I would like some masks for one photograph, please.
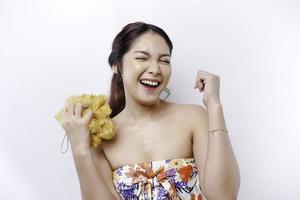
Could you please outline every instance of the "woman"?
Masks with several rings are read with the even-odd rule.
[[[232,200],[237,198],[240,181],[238,165],[232,149],[226,127],[219,95],[219,77],[211,73],[199,70],[195,82],[194,89],[198,88],[200,93],[203,92],[203,101],[206,109],[200,105],[172,103],[159,98],[162,91],[165,90],[171,75],[171,56],[173,45],[166,33],[160,27],[140,22],[127,24],[114,39],[109,60],[113,73],[109,103],[112,109],[111,117],[117,127],[116,137],[110,141],[104,141],[96,150],[90,149],[90,137],[87,126],[92,116],[90,112],[81,118],[81,112],[85,105],[79,104],[68,105],[65,110],[64,127],[70,141],[73,155],[80,183],[82,198],[86,200],[108,199],[187,199]]]

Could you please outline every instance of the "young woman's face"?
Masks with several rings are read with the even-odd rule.
[[[150,105],[156,102],[159,98],[159,96],[164,88],[166,87],[169,81],[170,77],[172,71],[170,62],[171,60],[169,47],[163,38],[159,34],[151,32],[147,32],[139,37],[132,43],[131,48],[123,57],[123,82],[125,90],[125,94],[126,98],[133,98],[141,103],[145,105]],[[149,86],[149,84],[153,85],[155,86]]]

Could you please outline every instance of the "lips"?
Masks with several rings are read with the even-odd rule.
[[[140,80],[140,83],[143,89],[148,92],[153,92],[159,88],[160,84],[160,82],[157,86],[153,86],[148,84],[142,83]]]
[[[140,81],[140,85],[141,84],[146,87],[151,87],[155,88],[159,87],[160,83],[159,83],[156,85],[147,84],[147,83]]]
[[[160,84],[163,82],[161,80],[154,78],[150,78],[150,77],[148,78],[143,78],[139,79],[139,81],[143,89],[147,92],[153,92],[157,91],[158,88],[160,88]],[[156,84],[158,85],[154,86],[155,84],[147,82],[147,81],[154,82],[158,83]]]
[[[154,87],[150,86],[148,86],[141,84],[144,90],[146,90],[148,92],[152,92],[158,89],[160,87],[158,86]]]
[[[159,85],[161,81],[157,79],[149,78],[141,78],[140,81],[146,80],[155,82],[159,82]]]

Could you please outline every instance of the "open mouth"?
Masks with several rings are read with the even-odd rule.
[[[141,80],[139,81],[145,88],[150,89],[154,89],[158,87],[159,87],[159,86],[161,82],[151,81],[145,80]]]

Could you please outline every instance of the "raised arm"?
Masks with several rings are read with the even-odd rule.
[[[240,183],[240,177],[238,165],[228,136],[222,107],[219,95],[220,85],[220,77],[207,71],[199,70],[196,79],[194,89],[198,88],[200,92],[203,92],[203,102],[207,109],[201,106],[195,108],[196,112],[193,123],[193,150],[195,159],[198,167],[201,171],[202,175],[202,188],[206,197],[210,200],[233,200],[237,199]]]
[[[225,122],[223,115],[222,107],[218,105],[211,107],[207,111],[204,107],[195,105],[194,110],[193,125],[193,151],[197,166],[200,172],[201,182],[201,189],[208,200],[236,200],[238,194],[240,183],[240,178],[238,165],[231,146],[228,134],[222,131],[212,133],[208,133],[208,130],[222,129],[226,129]]]

